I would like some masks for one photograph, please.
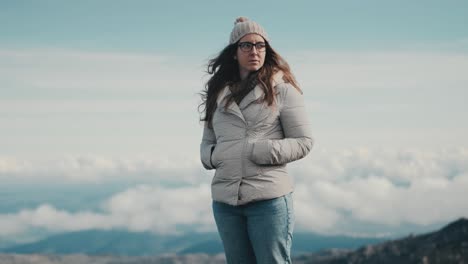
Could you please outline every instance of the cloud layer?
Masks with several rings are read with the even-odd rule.
[[[326,233],[366,234],[373,235],[396,232],[403,225],[427,226],[447,222],[463,216],[468,218],[468,207],[463,194],[468,188],[468,149],[464,148],[432,150],[389,150],[360,148],[337,151],[318,149],[305,159],[289,167],[296,180],[296,189],[294,195],[298,229]],[[42,228],[53,232],[91,229],[96,228],[100,229],[121,228],[138,231],[150,231],[158,233],[175,233],[187,228],[206,231],[215,229],[211,214],[209,181],[211,173],[199,170],[198,161],[177,163],[173,160],[167,160],[144,166],[142,161],[135,160],[124,163],[118,160],[87,157],[86,162],[55,162],[56,167],[49,167],[48,175],[57,175],[70,170],[72,175],[85,175],[81,177],[56,177],[60,181],[95,182],[110,182],[123,178],[131,172],[141,183],[122,192],[116,193],[103,201],[100,212],[85,210],[74,212],[56,208],[53,204],[44,204],[31,209],[0,215],[0,229],[3,235],[12,235],[26,232],[31,228]],[[10,160],[2,159],[1,179],[12,173],[24,179],[36,177],[29,172],[41,169],[20,165],[29,163],[16,161],[14,166]],[[368,224],[380,226],[379,231],[354,227],[346,222],[364,225]],[[170,177],[158,177],[156,182],[153,175],[170,175]],[[168,184],[176,181],[177,186]],[[114,175],[109,178],[102,175]]]
[[[185,187],[170,189],[141,185],[113,196],[102,204],[102,213],[98,213],[89,211],[73,212],[57,209],[52,205],[44,204],[32,210],[22,210],[16,214],[6,214],[0,216],[1,235],[7,236],[25,232],[30,228],[42,228],[53,232],[70,231],[76,231],[90,229],[110,229],[115,228],[133,231],[149,231],[162,234],[167,233],[178,233],[177,228],[185,226],[198,231],[212,230],[212,226],[209,208],[209,186],[205,185],[194,187]]]
[[[2,136],[0,142],[1,152],[21,156],[46,156],[89,153],[102,153],[112,155],[147,153],[155,154],[180,152],[173,142],[181,142],[180,146],[187,146],[187,152],[196,153],[201,131],[197,110],[200,99],[197,93],[202,89],[207,77],[203,70],[208,56],[184,56],[137,53],[89,52],[76,50],[14,49],[1,49],[0,54],[0,81],[1,85],[0,112]],[[420,146],[467,145],[466,137],[462,136],[468,132],[467,124],[461,121],[468,109],[463,100],[468,96],[467,91],[468,79],[463,69],[468,68],[468,56],[464,52],[434,51],[401,50],[357,51],[300,51],[284,54],[304,90],[304,94],[315,132],[325,144],[336,147],[361,145],[366,146]]]

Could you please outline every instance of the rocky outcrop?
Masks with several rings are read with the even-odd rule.
[[[365,246],[351,252],[338,254],[330,254],[319,259],[311,257],[300,260],[297,264],[396,264],[416,263],[421,264],[435,264],[433,263],[448,264],[452,263],[461,264],[468,263],[468,219],[461,218],[438,231],[426,234],[416,236],[412,235],[401,239],[389,241],[379,244]]]

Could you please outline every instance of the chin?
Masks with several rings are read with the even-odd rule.
[[[249,71],[250,71],[254,72],[259,70],[261,67],[262,66],[251,66],[253,67],[249,67]]]

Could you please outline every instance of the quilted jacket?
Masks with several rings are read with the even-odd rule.
[[[225,109],[226,98],[230,93],[229,87],[224,88],[217,99],[217,107],[214,113],[212,123],[212,129],[204,126],[202,141],[200,147],[200,155],[203,166],[207,169],[216,169],[211,186],[212,199],[221,202],[232,205],[240,205],[255,201],[275,198],[292,192],[294,188],[293,178],[288,174],[286,167],[287,163],[300,159],[307,155],[313,146],[313,139],[311,135],[311,125],[306,113],[303,96],[296,88],[283,80],[283,74],[280,72],[275,74],[273,83],[276,93],[275,105],[271,106],[261,100],[264,94],[259,84],[237,104],[233,101],[227,109]]]

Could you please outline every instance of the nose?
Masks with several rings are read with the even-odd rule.
[[[258,54],[258,50],[257,50],[255,45],[253,45],[251,51],[251,53]]]

